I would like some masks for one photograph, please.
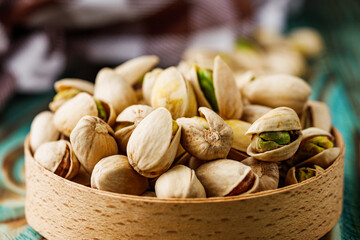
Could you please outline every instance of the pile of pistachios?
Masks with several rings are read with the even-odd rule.
[[[160,60],[155,56],[142,56],[128,61],[113,69],[105,68],[99,71],[94,84],[80,79],[62,79],[55,83],[56,94],[49,106],[50,110],[38,114],[32,122],[30,134],[30,145],[35,160],[48,170],[62,177],[96,189],[124,194],[163,198],[196,198],[232,196],[270,190],[305,181],[320,174],[333,163],[340,153],[340,149],[334,146],[334,139],[331,133],[331,120],[328,107],[324,103],[308,100],[311,90],[308,84],[299,77],[283,74],[267,74],[256,76],[241,76],[241,84],[238,84],[232,70],[220,56],[213,57],[212,63],[205,66],[183,60],[178,66],[172,66],[165,69],[154,68]]]

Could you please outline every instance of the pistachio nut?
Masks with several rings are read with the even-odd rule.
[[[106,123],[98,117],[90,116],[85,116],[80,119],[70,136],[70,141],[73,147],[74,151],[80,162],[87,172],[91,174],[95,165],[103,158],[109,156],[114,155],[118,153],[118,149],[117,144],[114,138],[114,133],[111,127]]]
[[[253,123],[259,118],[268,112],[272,110],[272,108],[266,106],[256,105],[245,105],[243,110],[243,114],[241,120],[251,123]]]
[[[230,126],[218,115],[213,111],[205,107],[200,107],[199,110],[200,114],[205,117],[181,118],[177,119],[177,123],[182,127],[181,136],[181,144],[185,150],[193,156],[201,160],[211,160],[219,158],[225,158],[230,150],[233,140],[233,132]]]
[[[237,161],[226,159],[221,159],[219,160],[211,161],[203,164],[195,170],[197,176],[200,181],[203,185],[206,191],[207,197],[217,197],[230,196],[250,193],[255,192],[259,183],[259,177],[252,171],[250,167]]]
[[[95,84],[94,96],[95,98],[111,104],[115,108],[116,115],[123,111],[127,107],[137,103],[137,99],[136,94],[131,85],[127,82],[118,74],[113,70],[109,68],[102,68],[98,73],[96,77]]]
[[[176,122],[172,118],[170,113],[167,109],[160,107],[149,114],[139,123],[131,135],[127,147],[127,153],[130,164],[137,172],[146,177],[150,178],[159,176],[169,168],[173,162],[179,145],[181,133],[181,126],[178,126]]]
[[[155,186],[155,193],[158,198],[206,198],[206,193],[204,188],[196,176],[195,171],[190,168],[183,165],[177,165],[161,175],[157,180]]]
[[[257,189],[257,192],[275,189],[277,189],[279,184],[279,168],[277,163],[273,162],[269,162],[259,161],[252,157],[250,157],[240,162],[246,165],[251,167],[252,171],[259,177],[259,185]]]
[[[280,107],[272,110],[261,117],[253,123],[246,133],[248,135],[252,135],[252,140],[247,150],[247,154],[259,160],[266,161],[273,161],[271,162],[287,160],[292,157],[299,147],[302,137],[300,121],[295,111],[287,107]]]
[[[246,70],[250,69],[259,72],[263,71],[264,67],[264,54],[265,54],[262,48],[257,44],[249,39],[243,39],[245,38],[241,39],[238,39],[235,45],[234,58],[235,63],[238,69]]]
[[[33,153],[34,153],[39,146],[46,142],[58,140],[60,136],[60,133],[56,128],[53,123],[53,119],[54,115],[52,112],[48,111],[44,111],[36,115],[31,124],[30,131],[30,146]]]
[[[148,187],[148,179],[140,175],[135,171],[134,171],[130,165],[127,157],[122,155],[114,155],[102,159],[96,164],[92,173],[91,178],[91,187],[96,189],[118,193],[124,194],[139,195],[144,193]]]
[[[245,134],[249,128],[250,128],[251,124],[247,122],[239,120],[226,120],[225,122],[232,128],[233,132],[233,139],[232,148],[242,152],[246,152],[247,149],[251,142],[251,136]]]
[[[114,69],[115,71],[120,77],[131,85],[133,85],[137,82],[140,81],[145,74],[146,73],[151,70],[154,66],[158,64],[159,60],[158,56],[152,55],[144,55],[146,56],[142,56],[129,60],[122,64],[118,66]]]
[[[231,70],[226,63],[222,60],[220,56],[214,58],[214,67],[213,71],[208,69],[201,68],[194,66],[189,74],[189,80],[193,86],[198,104],[201,106],[213,109],[216,112],[224,119],[239,119],[242,114],[243,105],[240,91],[237,90],[235,78]]]
[[[196,158],[191,156],[188,161],[187,166],[190,168],[195,170],[196,169],[204,163],[206,162],[204,161],[202,161]]]
[[[237,87],[240,92],[241,92],[242,96],[243,96],[244,93],[242,92],[244,87],[250,82],[254,80],[257,76],[257,75],[254,71],[250,70],[246,71],[239,71],[235,72],[234,78],[235,77]]]
[[[325,170],[319,166],[315,165],[312,167],[299,167],[301,168],[292,167],[288,172],[285,179],[285,185],[290,185],[298,183],[304,181],[320,174]]]
[[[54,141],[43,143],[36,151],[34,156],[35,160],[39,162],[43,167],[52,172],[58,175],[67,179],[71,179],[76,176],[79,170],[80,165],[78,160],[69,142],[64,140],[60,140],[58,141]]]
[[[193,47],[185,50],[183,55],[182,58],[183,60],[191,65],[196,65],[202,68],[211,69],[213,69],[214,59],[219,53],[218,51],[206,48],[204,48]]]
[[[303,80],[297,77],[285,74],[277,74],[271,75],[257,77],[254,81],[249,82],[244,88],[244,93],[246,98],[253,104],[257,104],[266,106],[274,108],[284,106],[289,107],[295,110],[297,114],[301,113],[305,104],[306,103],[311,92],[310,86]]]
[[[332,124],[330,112],[328,106],[324,102],[309,100],[304,107],[301,117],[301,122],[303,130],[304,129],[312,127],[314,127],[322,129],[328,132],[330,132]]]
[[[302,54],[306,57],[310,58],[315,57],[321,53],[324,48],[324,45],[323,40],[321,36],[318,32],[313,29],[309,28],[297,28],[291,32],[288,38],[289,43]]]
[[[262,27],[258,27],[252,34],[252,37],[253,35],[255,41],[259,43],[261,45],[267,48],[272,48],[270,47],[281,45],[285,43],[287,41],[286,40],[280,32],[275,30],[275,29],[266,28]]]
[[[163,69],[159,68],[156,68],[152,70],[152,71],[145,74],[142,86],[143,97],[146,103],[150,105],[151,103],[151,94],[154,86],[159,75],[162,73]]]
[[[116,119],[115,132],[115,138],[118,144],[120,151],[124,152],[125,153],[129,139],[132,133],[139,123],[150,113],[154,110],[152,107],[145,105],[133,105],[128,107],[118,115]]]
[[[197,105],[195,95],[191,86],[184,78],[180,72],[174,67],[169,67],[160,73],[156,80],[156,81],[151,93],[151,106],[155,108],[164,107],[169,110],[173,118],[176,119],[180,117],[191,117],[196,115]]]

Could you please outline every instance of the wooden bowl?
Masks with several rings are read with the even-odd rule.
[[[335,128],[333,132],[336,139],[336,145],[341,148],[341,153],[334,163],[321,174],[306,181],[279,189],[243,196],[223,197],[204,199],[160,199],[119,194],[93,189],[64,179],[45,169],[34,160],[29,147],[29,137],[25,143],[26,189],[26,218],[30,226],[46,238],[53,239],[204,239],[318,239],[332,229],[338,220],[342,211],[345,146],[341,135]]]

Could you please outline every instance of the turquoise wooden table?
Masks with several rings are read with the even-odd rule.
[[[312,26],[319,30],[325,39],[327,51],[320,57],[311,63],[311,72],[307,79],[313,87],[311,98],[325,101],[330,107],[334,126],[339,129],[343,136],[346,144],[345,170],[344,206],[342,215],[336,226],[322,239],[360,239],[360,212],[359,179],[358,175],[359,163],[360,97],[360,38],[360,3],[352,0],[337,1],[331,0],[327,1],[307,1],[301,14],[290,19],[289,24],[289,29],[298,26]],[[22,147],[24,139],[29,130],[32,118],[39,112],[45,110],[54,93],[50,92],[39,95],[16,95],[0,113],[0,239],[42,239],[42,237],[27,224],[24,218],[24,172],[23,165],[24,161]]]

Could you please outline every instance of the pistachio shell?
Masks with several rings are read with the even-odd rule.
[[[100,101],[104,108],[107,114],[107,119],[106,124],[107,122],[110,126],[114,126],[116,117],[116,112],[113,106],[109,103],[105,101],[101,101],[100,99]]]
[[[227,156],[227,159],[235,160],[237,161],[241,161],[249,157],[250,156],[246,154],[246,151],[244,152],[239,151],[233,148],[231,148]]]
[[[173,121],[170,113],[167,109],[160,107],[152,112],[143,119],[135,129],[130,137],[127,147],[127,152],[130,164],[140,174],[147,177],[157,177],[167,170],[173,162],[177,151],[180,139],[181,127],[178,128],[174,136],[172,136]]]
[[[181,139],[181,144],[186,151],[197,158],[203,160],[211,160],[219,158],[225,158],[227,155],[231,147],[233,139],[233,133],[231,128],[221,117],[211,110],[204,107],[200,107],[199,112],[204,115],[209,125],[209,129],[204,128],[199,122],[193,118],[183,118],[177,119],[177,123],[182,126]]]
[[[330,112],[328,106],[324,103],[322,102],[309,100],[304,107],[301,117],[301,122],[303,130],[304,129],[311,127],[315,127],[323,129],[326,131],[330,132],[332,124],[331,121],[331,117]]]
[[[203,161],[202,161],[194,157],[190,157],[188,161],[187,167],[188,166],[190,168],[195,170],[196,169],[203,164],[207,162]]]
[[[183,55],[183,59],[187,62],[191,64],[194,64],[202,68],[211,69],[213,69],[214,59],[219,53],[220,52],[210,49],[194,47],[193,48],[189,48],[185,51]]]
[[[38,147],[42,144],[46,142],[58,140],[60,136],[60,133],[56,128],[53,123],[53,120],[54,114],[48,111],[44,111],[35,116],[31,124],[30,131],[30,143],[31,149],[34,153]]]
[[[239,151],[246,152],[248,146],[250,145],[251,141],[251,136],[247,135],[245,135],[246,131],[250,128],[251,124],[247,122],[239,120],[226,120],[225,122],[232,128],[233,132],[233,141],[232,148],[233,148]]]
[[[113,70],[109,68],[104,68],[99,71],[96,78],[95,83],[94,97],[109,103],[113,106],[117,114],[124,110],[125,108],[129,106],[137,103],[137,99],[136,94],[129,83],[125,81],[122,77]]]
[[[68,89],[73,88],[80,90],[81,92],[85,92],[90,94],[93,95],[94,91],[94,84],[91,82],[84,80],[80,79],[64,78],[66,79],[62,79],[55,82],[54,87],[57,93],[58,92]]]
[[[293,167],[291,168],[290,168],[286,175],[285,180],[285,185],[290,185],[298,183],[298,181],[297,181],[295,173],[296,173],[296,169],[297,168]]]
[[[283,74],[274,74],[276,75],[261,76],[257,78],[249,83],[244,87],[244,91],[245,96],[252,104],[256,104],[263,105],[274,108],[284,106],[289,107],[293,109],[299,114],[301,113],[304,106],[307,101],[310,94],[311,90],[310,86],[303,80],[297,77],[289,75]]]
[[[157,180],[155,186],[155,190],[157,198],[206,198],[206,193],[204,188],[196,176],[195,171],[183,165],[177,165],[161,175]]]
[[[313,29],[309,28],[298,28],[291,32],[288,40],[289,40],[290,44],[305,56],[310,58],[316,56],[320,54],[324,47],[324,45],[323,40],[320,34]]]
[[[219,160],[211,161],[201,165],[200,167],[195,170],[197,176],[205,188],[208,197],[220,197],[227,196],[232,194],[234,190],[238,190],[242,188],[241,194],[245,194],[250,193],[255,191],[259,183],[259,179],[257,175],[253,173],[250,167],[237,161],[225,159],[221,159]]]
[[[251,123],[253,123],[259,118],[265,114],[272,110],[272,108],[264,106],[258,105],[245,105],[243,110],[243,114],[241,120]]]
[[[101,159],[95,166],[91,176],[91,187],[101,190],[124,194],[140,195],[144,193],[148,187],[148,180],[144,177],[140,175],[132,169],[126,156],[118,155],[114,155]]]
[[[80,162],[87,172],[91,174],[95,165],[103,158],[109,156],[114,155],[118,153],[118,148],[115,140],[113,136],[114,133],[110,126],[98,117],[86,116],[81,118],[72,132],[70,136],[70,141],[73,147],[74,151]]]
[[[151,104],[151,96],[152,90],[155,84],[158,77],[161,73],[163,70],[164,69],[156,68],[152,70],[152,71],[145,74],[143,83],[142,88],[143,95],[144,99],[147,104]]]
[[[243,71],[237,72],[236,72],[234,76],[236,81],[236,84],[240,92],[243,94],[242,92],[244,87],[250,82],[254,80],[256,77],[257,76],[254,71],[250,70],[244,72]]]
[[[144,55],[146,56],[141,56],[130,60],[118,66],[114,69],[116,73],[120,75],[123,79],[131,85],[135,84],[138,81],[159,62],[159,58],[157,56],[153,55]]]

